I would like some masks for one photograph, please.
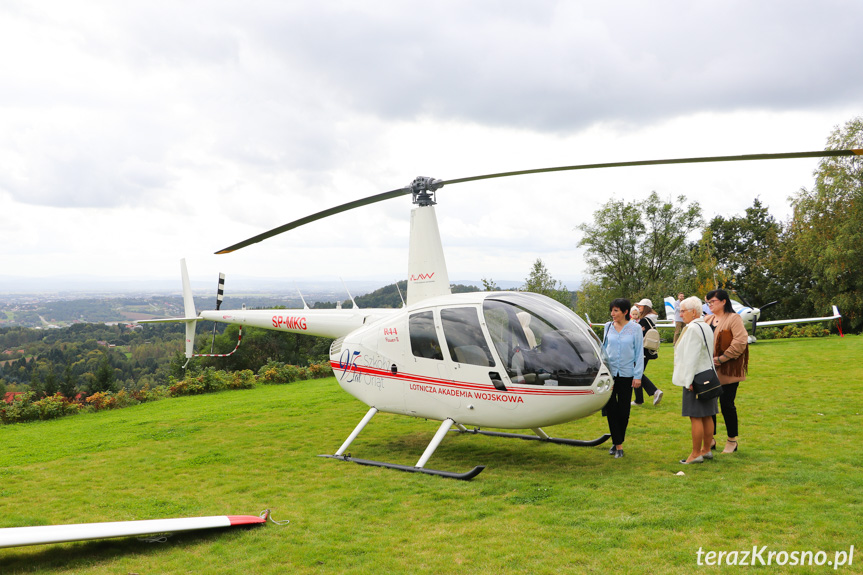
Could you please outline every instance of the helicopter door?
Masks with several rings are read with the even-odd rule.
[[[458,307],[440,309],[440,316],[448,353],[452,361],[452,376],[454,388],[476,393],[478,384],[491,391],[489,384],[496,390],[507,391],[504,381],[480,322],[478,309],[474,307]],[[514,404],[506,403],[504,405],[514,407]]]
[[[440,324],[436,323],[432,309],[409,315],[409,335],[413,360],[411,381],[405,386],[404,391],[408,414],[416,414],[416,410],[411,408],[411,406],[432,401],[447,412],[453,408],[458,408],[461,403],[460,396],[452,391],[449,385],[452,381],[449,363],[445,361],[441,343]]]

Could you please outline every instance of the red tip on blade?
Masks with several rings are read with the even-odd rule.
[[[257,516],[249,516],[227,516],[230,522],[231,526],[241,525],[258,524],[266,522],[266,518]]]

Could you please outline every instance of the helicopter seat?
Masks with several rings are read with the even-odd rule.
[[[516,376],[512,378],[514,383],[536,384],[536,373],[525,373],[525,363],[523,353],[517,350],[513,355],[512,360],[512,366]]]
[[[531,349],[537,348],[537,343],[536,338],[532,330],[529,326],[531,318],[530,314],[524,311],[520,311],[516,315],[523,330],[527,341]]]
[[[453,348],[455,362],[483,366],[490,366],[488,358],[484,350],[479,345],[466,345]]]

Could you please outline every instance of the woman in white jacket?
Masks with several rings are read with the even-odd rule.
[[[716,398],[706,401],[697,400],[692,389],[693,377],[698,373],[712,368],[713,332],[702,320],[702,309],[701,300],[694,296],[681,301],[680,312],[685,324],[675,346],[672,384],[683,388],[682,415],[691,419],[692,451],[686,459],[680,460],[681,464],[701,463],[706,459],[712,459],[713,455],[710,449],[713,435],[713,417],[718,411]]]

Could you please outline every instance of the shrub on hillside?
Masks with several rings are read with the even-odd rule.
[[[250,389],[255,387],[256,381],[256,377],[253,371],[248,369],[246,370],[236,371],[230,373],[230,379],[227,384],[229,389]]]
[[[38,412],[38,418],[41,420],[47,420],[75,414],[82,408],[81,404],[70,400],[59,393],[45,397],[35,402],[34,405]]]
[[[250,370],[228,372],[209,367],[193,373],[188,373],[182,380],[170,375],[167,386],[152,386],[148,383],[137,389],[113,391],[101,391],[91,395],[82,401],[74,401],[57,394],[36,401],[37,394],[29,392],[16,395],[9,404],[0,401],[0,420],[5,424],[54,418],[77,413],[82,410],[90,412],[126,407],[169,397],[200,394],[225,390],[254,388],[257,383],[268,384],[288,383],[304,379],[328,377],[334,374],[329,364],[314,364],[308,367],[300,367],[271,361],[256,374]]]
[[[258,381],[263,384],[282,384],[302,380],[319,378],[332,376],[333,372],[331,368],[328,364],[313,364],[307,367],[301,367],[280,362],[274,361],[270,361],[259,370],[257,376]]]
[[[280,362],[274,361],[270,361],[259,370],[257,376],[258,382],[262,384],[283,384],[301,380],[329,377],[333,375],[332,367],[328,364],[312,364],[307,367],[301,367]]]
[[[134,395],[122,390],[116,392],[107,391],[95,393],[85,399],[89,411],[99,411],[109,409],[117,409],[139,404],[141,402]]]
[[[132,397],[141,403],[150,401],[154,401],[166,398],[171,395],[167,386],[155,386],[151,387],[148,383],[142,387],[130,392]]]
[[[39,419],[39,413],[38,408],[33,401],[35,394],[31,392],[27,392],[15,396],[10,403],[4,403],[0,402],[0,418],[5,424],[29,421],[33,421]]]
[[[312,364],[308,367],[307,371],[310,378],[320,378],[329,377],[334,375],[333,369],[329,363],[322,363],[318,364]]]
[[[191,374],[184,378],[179,380],[173,377],[169,378],[168,395],[173,396],[194,395],[232,389],[246,389],[253,388],[255,384],[255,376],[251,370],[245,370],[234,372],[227,372],[208,367],[195,374]]]
[[[258,381],[263,384],[281,384],[290,383],[302,379],[306,379],[306,369],[301,367],[287,364],[280,362],[270,361],[259,370],[257,376]]]

